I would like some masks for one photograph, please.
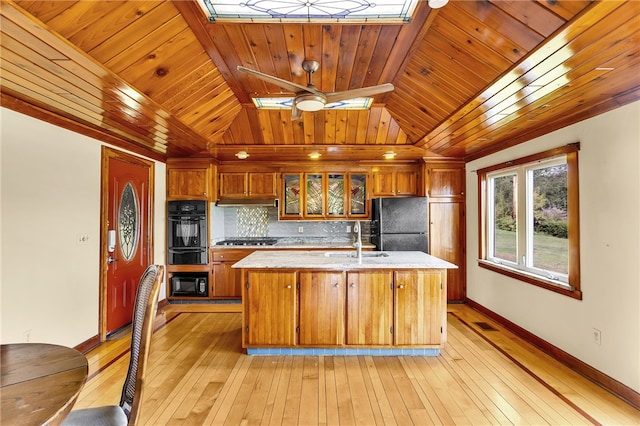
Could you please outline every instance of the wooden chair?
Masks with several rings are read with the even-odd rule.
[[[119,405],[95,407],[73,410],[61,425],[68,426],[136,425],[138,419],[140,404],[142,397],[146,365],[149,352],[157,303],[160,287],[164,274],[164,267],[160,265],[150,265],[142,275],[137,291],[131,328],[131,344],[129,368],[123,388]]]

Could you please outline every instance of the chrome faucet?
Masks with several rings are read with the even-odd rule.
[[[354,247],[356,248],[357,252],[358,263],[362,264],[362,247],[361,230],[361,226],[359,221],[355,221],[355,223],[353,227],[353,231],[358,234],[357,235],[357,239],[354,243]]]

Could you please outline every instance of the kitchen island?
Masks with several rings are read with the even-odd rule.
[[[242,343],[248,354],[405,355],[437,355],[446,340],[446,270],[457,266],[421,252],[362,252],[362,257],[357,259],[355,251],[300,251],[259,250],[233,265],[242,270],[243,316]]]

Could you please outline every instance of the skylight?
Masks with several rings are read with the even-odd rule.
[[[251,98],[258,109],[291,109],[293,100],[293,98],[279,97],[262,97],[258,98]],[[326,104],[323,109],[343,109],[358,110],[369,109],[374,98],[355,98],[348,100]]]
[[[275,21],[284,22],[333,22],[348,23],[389,22],[404,23],[409,22],[419,0],[381,0],[376,2],[363,0],[284,0],[280,1],[266,0],[227,1],[199,0],[198,2],[210,21],[253,22]]]

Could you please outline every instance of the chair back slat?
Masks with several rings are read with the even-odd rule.
[[[120,405],[129,419],[129,425],[136,425],[143,388],[142,383],[144,378],[151,338],[153,331],[153,326],[160,286],[164,276],[164,267],[160,265],[150,265],[143,274],[140,280],[136,295],[131,328],[131,343],[129,368],[122,392]]]

